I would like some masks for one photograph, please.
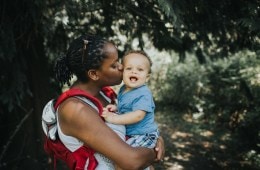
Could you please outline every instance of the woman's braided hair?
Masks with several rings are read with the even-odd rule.
[[[104,58],[106,58],[106,55],[104,51],[104,45],[110,41],[101,38],[94,35],[85,35],[79,37],[72,42],[66,54],[61,56],[56,60],[55,67],[55,74],[57,79],[62,85],[66,83],[70,86],[70,81],[74,74],[75,75],[79,81],[86,82],[88,81],[88,77],[86,75],[86,71],[90,70],[91,69],[98,69],[101,65]]]

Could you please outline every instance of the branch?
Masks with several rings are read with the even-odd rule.
[[[4,148],[2,152],[1,151],[0,160],[0,164],[5,154],[13,140],[13,139],[18,132],[21,128],[23,124],[33,111],[33,109],[32,109],[28,112],[27,113],[17,126],[15,130],[8,140],[6,145],[4,145]],[[26,109],[21,108],[24,110]],[[1,168],[1,164],[0,166]]]

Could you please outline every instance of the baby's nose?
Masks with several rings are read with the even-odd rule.
[[[120,63],[119,62],[118,69],[119,71],[123,71],[123,65]]]

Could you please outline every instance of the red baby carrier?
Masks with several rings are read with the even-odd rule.
[[[46,136],[45,135],[44,149],[47,153],[53,157],[54,161],[54,170],[56,167],[56,159],[63,160],[71,170],[84,170],[85,164],[88,159],[88,163],[87,170],[94,170],[97,165],[97,162],[94,156],[95,151],[85,145],[73,152],[66,148],[64,144],[60,140],[57,134],[56,111],[59,105],[65,100],[70,97],[79,96],[84,97],[92,102],[98,109],[100,116],[103,108],[101,104],[97,99],[83,91],[79,89],[72,88],[66,91],[59,96],[57,100],[52,100],[48,102],[45,106],[43,110],[42,117],[42,124],[43,130]],[[116,94],[110,87],[106,87],[101,90],[108,98],[110,98],[113,103],[116,98]]]

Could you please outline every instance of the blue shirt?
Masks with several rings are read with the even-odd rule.
[[[138,110],[142,110],[146,112],[145,118],[136,123],[130,125],[126,125],[126,134],[129,135],[137,135],[149,133],[156,131],[158,127],[154,120],[154,113],[155,105],[154,103],[152,94],[148,87],[145,85],[139,87],[123,93],[125,86],[123,85],[120,89],[118,95],[118,110],[120,114],[122,114]]]

